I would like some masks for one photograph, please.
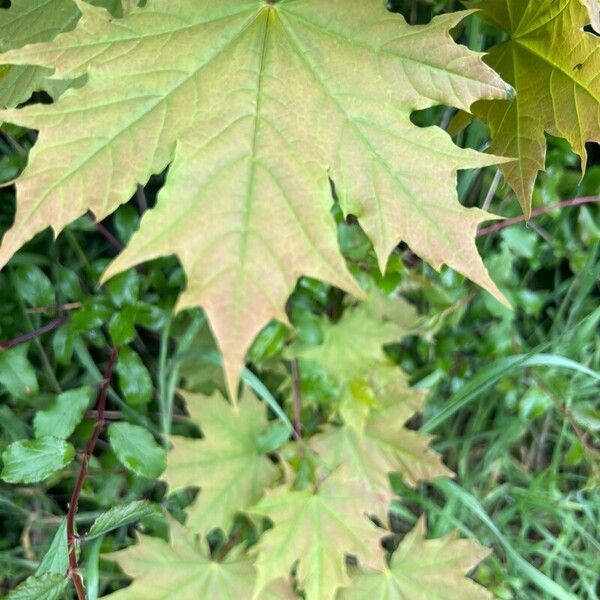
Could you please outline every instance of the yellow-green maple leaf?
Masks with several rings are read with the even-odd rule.
[[[581,158],[583,171],[586,167],[587,155],[585,145],[588,141],[600,141],[600,39],[592,33],[581,31],[592,20],[598,26],[598,5],[596,0],[479,0],[470,5],[480,7],[484,18],[510,35],[508,40],[493,48],[485,60],[516,89],[514,100],[501,100],[477,102],[472,110],[490,125],[493,141],[489,151],[518,159],[500,166],[507,181],[516,192],[527,216],[530,212],[533,188],[538,172],[544,168],[546,151],[545,132],[565,138]]]
[[[163,475],[172,492],[188,487],[201,487],[198,498],[189,509],[187,525],[192,530],[206,533],[216,527],[228,531],[236,514],[257,502],[262,495],[265,488],[276,481],[279,471],[260,447],[260,439],[269,427],[264,406],[249,391],[245,391],[240,402],[234,406],[218,394],[209,397],[191,394],[184,394],[192,421],[201,428],[204,437],[200,439],[177,437],[171,439],[173,447],[167,457],[167,467]]]
[[[399,474],[407,484],[414,485],[419,481],[432,479],[442,476],[453,476],[452,472],[443,464],[439,455],[428,446],[432,437],[404,428],[403,424],[412,416],[423,398],[418,391],[406,389],[407,401],[403,401],[398,394],[387,400],[383,408],[371,411],[362,432],[346,425],[339,427],[327,427],[324,432],[313,437],[310,442],[311,447],[328,467],[333,468],[343,464],[345,474],[359,483],[363,490],[361,497],[365,511],[378,517],[385,523],[390,501],[395,497],[388,477],[393,474]]]
[[[482,587],[463,576],[489,555],[489,551],[468,540],[460,540],[453,534],[441,539],[429,540],[425,539],[425,519],[420,519],[417,525],[405,538],[392,556],[389,568],[379,572],[366,570],[358,571],[352,579],[352,586],[340,592],[336,600],[490,600],[493,596]]]
[[[0,52],[34,43],[52,40],[55,36],[74,27],[81,14],[73,0],[13,0],[9,9],[0,10]],[[28,99],[35,90],[55,91],[57,87],[46,79],[53,73],[48,68],[32,66],[0,66],[0,107],[12,107]],[[93,3],[115,11],[119,6],[119,0],[92,0]]]
[[[382,532],[365,517],[361,495],[361,486],[338,471],[326,479],[317,490],[293,491],[287,487],[282,487],[268,493],[251,512],[267,517],[274,522],[274,527],[263,535],[256,548],[258,555],[256,565],[258,571],[257,592],[273,580],[287,577],[294,564],[298,563],[296,575],[299,586],[304,590],[307,600],[333,600],[337,590],[350,582],[345,561],[347,554],[357,557],[361,564],[377,568],[382,567],[384,554],[379,544]]]
[[[186,272],[188,284],[178,308],[201,305],[206,311],[222,352],[230,391],[234,396],[246,351],[256,334],[273,318],[285,320],[285,301],[300,275],[314,276],[360,295],[340,256],[331,210],[330,176],[344,212],[355,214],[374,243],[382,268],[401,239],[437,269],[446,263],[501,298],[478,255],[474,238],[477,226],[491,215],[459,205],[456,188],[456,170],[488,165],[497,159],[455,146],[448,135],[437,127],[418,128],[409,121],[412,111],[443,103],[467,110],[475,100],[506,97],[506,85],[476,54],[455,43],[449,33],[464,14],[441,15],[425,26],[408,26],[400,16],[387,13],[383,0],[360,0],[349,10],[346,0],[151,0],[119,20],[81,0],[74,0],[84,15],[75,30],[57,37],[53,42],[28,46],[0,56],[0,61],[54,68],[58,79],[88,75],[87,84],[63,95],[54,105],[33,105],[17,111],[0,111],[0,118],[40,130],[39,140],[18,183],[17,219],[0,246],[0,266],[37,232],[51,225],[56,233],[89,209],[101,220],[132,195],[137,185],[172,164],[155,208],[147,213],[125,252],[109,267],[106,277],[156,256],[177,254]]]
[[[134,581],[132,585],[105,597],[111,600],[252,600],[256,577],[253,561],[234,548],[221,562],[211,559],[208,550],[191,531],[170,518],[170,542],[144,535],[139,535],[138,543],[124,550],[106,556],[115,561]],[[297,598],[289,586],[282,581],[276,581],[259,596],[257,600],[283,600]]]
[[[401,298],[388,298],[372,296],[368,302],[346,310],[337,324],[324,319],[322,323],[323,340],[321,344],[313,346],[297,344],[291,349],[294,355],[314,363],[325,370],[331,378],[339,384],[339,413],[346,424],[361,432],[371,411],[381,406],[383,401],[399,400],[407,406],[407,396],[419,399],[420,393],[408,390],[402,373],[385,354],[382,346],[399,341],[406,336],[416,321],[416,311]]]

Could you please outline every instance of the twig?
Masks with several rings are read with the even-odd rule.
[[[6,350],[35,339],[46,333],[50,332],[59,328],[69,320],[69,316],[61,316],[54,319],[45,325],[27,333],[5,342],[0,342],[0,351]]]
[[[124,249],[123,243],[114,236],[105,226],[100,223],[95,222],[95,226],[97,230],[106,240],[114,249],[120,252]]]
[[[298,364],[298,360],[294,357],[291,361],[291,369],[294,405],[294,428],[295,436],[298,441],[301,441],[302,437],[301,410],[301,383]]]
[[[105,418],[105,413],[108,391],[117,355],[116,349],[112,347],[99,393],[96,407],[97,413],[97,418],[94,430],[82,457],[80,470],[74,487],[68,507],[67,520],[67,539],[69,567],[68,574],[74,585],[78,600],[87,600],[85,589],[82,578],[78,571],[77,556],[77,537],[75,533],[75,517],[77,512],[79,499],[88,469],[89,462],[101,433],[106,423]]]
[[[564,201],[551,205],[538,208],[532,211],[529,218],[534,218],[561,208],[577,206],[600,202],[600,195],[592,196],[582,197]],[[530,220],[524,215],[520,216],[505,220],[488,227],[479,229],[477,236],[478,237],[496,233],[507,227]]]
[[[138,185],[136,192],[136,199],[140,215],[142,215],[148,210],[148,206],[147,199],[145,193],[144,186]]]
[[[76,310],[82,307],[82,302],[72,302],[59,305],[54,305],[42,306],[26,309],[27,314],[39,314],[60,313],[68,311]]]

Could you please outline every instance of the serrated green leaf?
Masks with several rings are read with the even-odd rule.
[[[68,566],[68,557],[67,534],[66,517],[62,521],[53,538],[51,544],[39,565],[35,575],[41,576],[49,573],[63,575],[67,572]]]
[[[365,570],[359,571],[352,576],[352,586],[340,592],[338,600],[490,600],[493,596],[484,588],[475,584],[464,576],[488,555],[489,551],[468,540],[459,540],[454,534],[438,540],[425,540],[425,522],[422,518],[413,530],[405,537],[400,546],[392,556],[390,567],[381,572]]]
[[[600,40],[593,34],[582,30],[591,21],[596,3],[596,18],[594,22],[598,24],[598,6],[595,0],[587,1],[588,11],[581,0],[479,0],[471,5],[482,9],[482,16],[508,34],[509,40],[493,48],[485,61],[516,89],[516,97],[511,100],[484,101],[474,105],[473,110],[489,124],[493,140],[489,151],[518,159],[500,167],[508,182],[515,191],[526,214],[530,213],[533,187],[539,170],[544,169],[546,150],[545,132],[567,139],[573,149],[582,159],[583,171],[587,163],[586,141],[600,141]]]
[[[277,582],[258,597],[254,599],[253,592],[256,575],[252,560],[245,556],[237,549],[231,552],[220,562],[212,561],[205,545],[200,543],[192,532],[171,519],[170,542],[140,534],[138,544],[119,552],[108,555],[109,559],[116,561],[127,574],[135,580],[131,586],[107,596],[107,600],[164,600],[168,599],[187,600],[197,600],[201,598],[208,598],[217,600],[290,600],[295,597],[289,586],[282,581]]]
[[[99,516],[95,521],[85,537],[88,540],[94,539],[122,526],[136,522],[149,517],[155,517],[162,514],[160,507],[147,501],[136,501],[125,505],[113,507]]]
[[[166,453],[156,442],[151,434],[142,427],[125,423],[112,423],[107,430],[111,446],[121,464],[138,475],[151,479],[158,478],[165,468],[166,462]]]
[[[52,574],[48,574],[40,576],[32,576],[28,578],[7,596],[7,600],[59,600],[69,585],[69,580],[64,575]]]
[[[383,531],[376,528],[365,516],[361,500],[362,491],[360,485],[338,472],[330,476],[315,490],[292,491],[287,487],[281,487],[268,493],[251,511],[272,520],[275,526],[264,534],[256,548],[258,576],[257,591],[261,589],[274,579],[288,577],[293,565],[298,561],[296,577],[308,600],[325,600],[333,599],[337,590],[349,583],[345,560],[347,554],[353,555],[364,565],[369,565],[376,568],[384,564],[380,541]]]
[[[83,15],[76,28],[47,44],[36,44],[0,55],[0,61],[55,68],[54,77],[71,79],[87,75],[86,83],[50,104],[0,112],[2,119],[40,130],[39,140],[18,183],[18,207],[14,227],[4,236],[0,252],[0,265],[37,232],[50,225],[57,232],[90,209],[101,220],[132,196],[137,185],[172,164],[156,207],[145,214],[137,234],[105,274],[106,279],[142,261],[176,253],[187,274],[188,285],[178,307],[203,306],[222,350],[229,391],[235,397],[245,354],[254,337],[273,318],[286,321],[285,302],[301,274],[319,278],[357,294],[362,294],[341,260],[332,215],[331,176],[344,213],[355,214],[375,246],[382,269],[401,239],[435,268],[450,265],[502,299],[477,253],[474,236],[479,223],[492,217],[480,209],[465,209],[457,202],[456,170],[485,166],[498,160],[456,147],[440,128],[417,128],[409,119],[412,111],[443,103],[466,110],[476,100],[506,97],[506,86],[472,51],[455,43],[448,32],[461,21],[463,14],[443,14],[426,25],[413,27],[387,11],[382,0],[362,0],[349,11],[342,0],[281,0],[274,2],[251,0],[154,0],[118,19],[79,0],[75,0]]]
[[[239,404],[233,406],[218,394],[210,397],[186,394],[187,405],[192,421],[201,428],[204,436],[201,440],[178,437],[171,438],[173,447],[167,458],[167,468],[163,476],[172,492],[187,487],[200,487],[201,491],[196,501],[188,511],[188,526],[195,531],[207,532],[218,527],[228,531],[236,514],[258,501],[267,486],[275,482],[279,471],[266,455],[268,451],[264,446],[265,433],[275,431],[276,425],[269,425],[264,405],[249,391],[245,391]]]
[[[47,436],[39,439],[14,442],[2,453],[3,468],[0,476],[6,483],[34,483],[42,481],[54,473],[67,466],[73,460],[75,453],[73,446],[63,440]]]
[[[37,412],[34,418],[34,430],[36,439],[46,436],[51,436],[62,439],[67,439],[73,432],[82,419],[90,404],[92,391],[88,386],[76,389],[67,391],[60,394],[48,409]]]
[[[58,34],[73,28],[81,15],[73,0],[12,0],[10,9],[0,10],[0,51],[21,47],[32,43],[52,40]],[[45,90],[50,92],[65,90],[66,84],[61,85],[53,84],[47,79],[52,73],[52,69],[28,66],[14,66],[12,67],[0,67],[8,69],[3,78],[0,78],[0,107],[15,106],[28,99],[34,91]],[[119,6],[119,0],[91,0],[92,3],[102,5],[112,10]]]

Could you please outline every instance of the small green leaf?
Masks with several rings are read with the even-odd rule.
[[[56,331],[52,339],[52,346],[55,358],[62,365],[69,365],[73,354],[75,338],[75,334],[69,323]]]
[[[68,554],[67,539],[66,518],[61,521],[61,523],[55,534],[51,544],[40,564],[35,574],[39,576],[50,573],[64,575],[68,567]]]
[[[91,390],[88,386],[61,393],[47,410],[40,411],[35,415],[34,422],[35,437],[40,438],[51,435],[57,438],[66,439],[72,434],[76,427],[82,419],[89,406],[91,397]]]
[[[69,580],[63,575],[49,573],[41,576],[33,576],[28,578],[8,595],[7,600],[59,600],[69,584]]]
[[[112,278],[107,284],[108,291],[112,300],[117,307],[134,304],[138,298],[140,285],[138,273],[135,270],[131,269]]]
[[[14,273],[13,283],[18,293],[28,306],[34,307],[54,306],[56,302],[53,284],[44,272],[38,266],[31,264],[20,266]]]
[[[166,453],[155,441],[151,434],[144,428],[126,423],[114,423],[107,429],[112,448],[120,462],[130,470],[138,475],[151,479],[157,478],[163,471],[166,465]]]
[[[128,404],[132,406],[140,406],[149,403],[152,398],[152,380],[150,374],[137,353],[127,347],[124,347],[120,350],[116,368],[120,388]]]
[[[86,537],[87,540],[94,539],[122,526],[131,524],[145,518],[152,517],[159,517],[162,513],[160,507],[147,501],[138,501],[125,505],[114,507],[100,515],[95,521]]]
[[[39,389],[35,372],[27,357],[27,345],[21,345],[9,350],[0,351],[0,382],[6,389],[9,394],[19,399],[24,399],[37,393]]]
[[[135,308],[130,306],[126,306],[114,314],[109,323],[109,334],[114,345],[121,346],[130,343],[135,339],[136,335],[135,323],[137,312]]]
[[[74,458],[75,452],[72,445],[58,438],[47,436],[39,439],[14,442],[2,453],[3,467],[1,478],[8,483],[33,483],[42,481],[54,473],[68,465]]]

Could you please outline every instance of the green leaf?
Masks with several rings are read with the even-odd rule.
[[[40,439],[14,442],[2,453],[3,469],[0,477],[8,483],[35,483],[44,480],[54,473],[67,466],[73,460],[75,453],[73,446],[63,440],[47,436]]]
[[[28,306],[35,307],[54,306],[56,302],[53,284],[43,271],[35,265],[23,265],[15,270],[13,277],[13,283],[18,293]]]
[[[37,379],[35,371],[27,357],[28,345],[21,345],[9,350],[0,350],[0,382],[6,389],[9,394],[19,399],[25,399],[35,394],[39,391]]]
[[[270,492],[250,511],[272,520],[275,526],[265,533],[256,547],[258,576],[257,590],[261,590],[271,581],[278,578],[287,578],[294,564],[298,561],[296,577],[308,600],[318,600],[334,598],[337,590],[349,583],[345,559],[346,555],[353,555],[363,564],[376,568],[384,565],[384,556],[379,543],[383,532],[375,527],[365,515],[361,500],[362,491],[359,485],[351,481],[342,473],[338,472],[326,479],[316,491],[309,490],[293,491],[287,487],[282,487]]]
[[[539,170],[544,169],[546,150],[545,132],[565,138],[582,160],[582,169],[585,170],[587,160],[586,141],[600,142],[600,41],[594,34],[582,31],[584,26],[590,23],[591,7],[588,12],[580,0],[542,0],[526,2],[519,0],[479,0],[471,5],[482,9],[484,18],[507,33],[509,39],[492,49],[485,61],[516,89],[516,96],[510,100],[483,101],[474,105],[473,110],[490,125],[493,141],[489,151],[518,159],[500,167],[505,177],[518,196],[526,215],[530,215],[533,187]],[[596,24],[599,16],[596,9]]]
[[[62,439],[68,439],[82,419],[90,403],[92,391],[89,387],[83,387],[61,393],[49,408],[45,410],[37,412],[34,418],[34,429],[36,438],[40,438],[46,436],[52,436]]]
[[[252,560],[242,554],[239,548],[233,550],[222,561],[211,560],[207,544],[200,544],[194,534],[170,518],[171,535],[169,544],[161,539],[140,535],[138,544],[121,551],[108,555],[108,559],[116,561],[126,574],[134,579],[133,585],[106,596],[106,600],[195,600],[202,598],[221,600],[252,598],[256,575]],[[278,580],[254,600],[291,600],[296,597],[288,585]]]
[[[49,573],[64,575],[67,571],[68,567],[68,557],[67,534],[66,518],[64,518],[54,536],[50,546],[39,565],[35,575],[40,576]]]
[[[165,468],[166,460],[166,452],[155,441],[152,435],[144,428],[126,423],[112,423],[107,430],[111,446],[119,461],[130,470],[138,475],[151,479],[158,478]]]
[[[73,0],[12,0],[10,9],[0,11],[0,50],[4,51],[11,48],[17,48],[33,43],[51,40],[59,33],[73,28],[81,15]],[[36,67],[14,66],[7,72],[0,87],[0,106],[15,106],[29,98],[33,92],[44,89],[49,92],[59,92],[65,89],[66,85],[53,84],[47,79],[52,73],[51,69]],[[92,0],[92,3],[103,5],[113,10],[119,5],[118,0]]]
[[[99,516],[95,521],[86,536],[86,540],[90,540],[101,536],[117,528],[151,517],[156,517],[162,514],[160,507],[147,501],[136,501],[125,505],[113,507]]]
[[[417,28],[386,10],[383,0],[354,3],[352,12],[340,3],[317,0],[219,0],[155,0],[117,20],[106,11],[76,0],[83,15],[76,28],[48,43],[30,45],[1,55],[0,61],[53,68],[56,79],[87,77],[84,84],[48,105],[37,104],[0,112],[0,118],[40,131],[39,140],[18,185],[18,208],[14,225],[1,241],[0,266],[33,235],[51,225],[56,233],[90,209],[99,221],[131,198],[137,186],[171,165],[156,206],[143,216],[138,232],[104,275],[105,280],[141,262],[175,253],[186,271],[188,286],[177,307],[203,306],[223,354],[229,392],[235,397],[246,351],[255,337],[273,318],[286,322],[285,303],[301,274],[320,279],[359,295],[363,294],[347,270],[338,246],[332,209],[331,176],[344,214],[355,214],[374,244],[382,271],[400,240],[437,269],[446,263],[502,299],[478,255],[474,236],[479,223],[494,217],[478,209],[461,207],[456,195],[457,170],[489,165],[498,159],[455,146],[446,132],[436,127],[421,128],[411,123],[411,112],[443,103],[466,111],[475,100],[507,97],[507,86],[475,53],[454,42],[449,32],[462,20],[463,14],[444,14]],[[230,101],[222,102],[225,89]]]
[[[462,576],[471,570],[488,555],[489,551],[468,540],[459,540],[454,534],[438,540],[425,540],[425,519],[420,519],[417,525],[404,539],[391,558],[390,567],[382,571],[359,570],[352,578],[352,586],[339,594],[339,600],[490,600],[494,597],[483,588]]]
[[[267,486],[275,482],[279,471],[266,455],[268,451],[264,446],[264,436],[270,432],[281,431],[267,421],[265,408],[251,392],[245,391],[239,404],[234,406],[219,395],[208,397],[197,395],[185,394],[188,409],[192,422],[200,427],[204,436],[202,440],[177,437],[171,439],[173,447],[167,458],[167,468],[163,476],[172,492],[188,487],[200,487],[201,491],[196,501],[189,510],[188,526],[195,531],[206,532],[219,527],[227,532],[236,515],[259,500]]]
[[[140,279],[138,274],[133,268],[114,277],[107,285],[108,291],[113,302],[117,307],[121,307],[134,304],[138,299],[140,287]]]
[[[7,596],[7,600],[58,600],[62,598],[62,595],[69,585],[69,580],[63,575],[49,573],[41,576],[33,576],[28,578]]]
[[[135,326],[137,310],[131,306],[127,306],[114,314],[109,323],[109,334],[114,345],[121,346],[130,343],[135,339],[137,332]]]
[[[119,386],[126,401],[131,406],[137,407],[147,404],[152,400],[153,384],[150,374],[138,354],[127,346],[120,349],[115,371],[118,377]]]

